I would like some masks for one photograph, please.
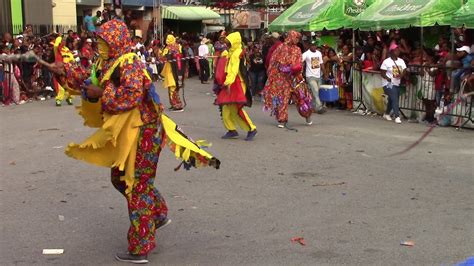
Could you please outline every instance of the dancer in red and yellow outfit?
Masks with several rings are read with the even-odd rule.
[[[288,36],[283,44],[278,46],[271,57],[268,72],[268,80],[264,90],[265,109],[270,110],[276,118],[278,122],[278,127],[282,128],[287,127],[288,117],[288,106],[290,98],[296,103],[300,115],[305,118],[308,125],[312,125],[311,116],[312,111],[311,104],[311,95],[303,79],[302,72],[302,53],[297,45],[302,35],[295,31],[289,31]]]
[[[97,31],[100,63],[96,64],[101,71],[94,82],[95,75],[91,75],[91,85],[86,85],[89,75],[88,71],[81,66],[72,62],[57,64],[52,70],[60,75],[65,87],[74,93],[78,94],[78,88],[82,87],[85,93],[80,111],[85,120],[85,125],[98,128],[96,132],[81,144],[70,144],[65,151],[67,155],[93,164],[112,168],[111,179],[114,186],[127,200],[131,226],[128,231],[128,253],[116,254],[117,260],[138,263],[148,263],[147,255],[155,248],[155,230],[160,227],[169,223],[166,203],[154,185],[157,165],[160,152],[166,143],[176,156],[184,161],[180,164],[186,168],[209,165],[219,168],[219,161],[201,148],[202,142],[193,142],[182,133],[173,121],[163,114],[161,104],[143,64],[135,53],[131,53],[131,41],[126,24],[118,20],[111,20],[100,27]]]
[[[239,136],[236,127],[237,123],[243,130],[247,131],[247,135],[246,140],[249,141],[253,140],[257,133],[256,127],[251,120],[243,108],[245,106],[251,106],[251,97],[250,92],[247,88],[244,66],[244,56],[242,48],[242,43],[241,36],[239,32],[230,33],[226,38],[227,47],[230,47],[228,52],[223,52],[222,56],[227,56],[227,63],[225,70],[225,80],[216,80],[216,84],[220,86],[215,103],[221,107],[222,118],[224,126],[229,131],[221,138],[226,139],[236,138]],[[222,73],[216,73],[216,76],[223,76]]]
[[[183,103],[181,101],[179,94],[180,89],[179,80],[179,72],[181,68],[181,62],[180,60],[182,56],[181,46],[177,43],[175,37],[172,35],[168,35],[166,39],[166,46],[163,51],[162,56],[164,56],[166,61],[163,69],[161,73],[164,78],[163,86],[169,90],[169,99],[171,106],[170,111],[176,112],[180,112],[184,111]]]

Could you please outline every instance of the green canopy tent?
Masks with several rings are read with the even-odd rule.
[[[289,8],[269,25],[269,31],[276,31],[300,30],[309,31],[320,31],[324,29],[331,30],[342,28],[350,28],[352,24],[352,20],[368,6],[376,0],[299,0]]]
[[[326,9],[318,16],[312,19],[309,23],[308,29],[311,31],[320,31],[324,29],[329,30],[334,30],[342,28],[352,28],[353,21],[355,17],[364,11],[369,6],[375,2],[375,0],[337,0],[335,1],[331,1],[331,5]]]
[[[465,5],[454,14],[452,26],[456,27],[460,27],[464,26],[467,28],[474,29],[474,0],[469,0]]]
[[[413,27],[425,27],[437,25],[451,25],[453,15],[461,6],[461,0],[379,0],[355,18],[353,27],[366,31],[386,29],[397,29]]]

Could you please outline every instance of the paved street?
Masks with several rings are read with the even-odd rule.
[[[170,114],[193,139],[206,139],[213,143],[211,150],[222,162],[221,170],[208,169],[172,171],[179,163],[168,149],[161,154],[156,184],[168,202],[172,224],[157,233],[158,245],[149,258],[152,265],[368,265],[451,265],[474,255],[474,131],[439,127],[418,147],[405,155],[394,157],[386,156],[401,150],[413,142],[428,128],[424,125],[407,123],[400,125],[384,121],[379,117],[365,117],[334,110],[315,117],[313,126],[307,127],[292,106],[290,122],[299,132],[276,128],[274,118],[263,112],[260,102],[248,111],[257,126],[259,134],[254,142],[244,142],[244,131],[239,140],[221,140],[220,136],[225,133],[208,85],[202,85],[194,78],[186,86],[186,112]],[[126,233],[129,225],[125,199],[111,186],[108,169],[95,167],[66,157],[62,151],[69,142],[80,142],[94,130],[82,127],[82,122],[72,106],[55,107],[51,100],[18,106],[0,108],[1,136],[1,248],[2,265],[125,265],[114,260],[114,254],[127,249]],[[42,250],[50,248],[64,249],[63,255],[42,255]],[[290,241],[295,237],[304,237],[305,246]],[[400,246],[400,241],[414,241],[415,247]],[[167,92],[160,88],[161,99],[168,105]]]

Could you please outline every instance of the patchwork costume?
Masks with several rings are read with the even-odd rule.
[[[99,71],[90,75],[88,70],[73,62],[65,62],[66,75],[63,84],[73,94],[81,94],[80,88],[86,83],[91,82],[98,85],[103,91],[101,99],[89,99],[83,94],[82,105],[78,108],[86,126],[98,128],[96,132],[81,144],[70,144],[65,151],[68,156],[97,165],[111,168],[111,180],[113,185],[127,200],[131,226],[128,232],[128,251],[130,255],[145,257],[155,246],[155,230],[167,221],[167,207],[165,201],[154,185],[154,181],[160,152],[166,144],[176,156],[182,160],[182,164],[187,170],[191,167],[208,166],[219,168],[219,161],[200,147],[206,143],[202,141],[195,142],[188,138],[170,118],[163,114],[163,109],[144,65],[136,54],[130,53],[132,49],[131,40],[125,23],[118,20],[111,20],[100,27],[96,32],[99,38],[99,50],[102,60],[95,65]],[[106,42],[108,56],[105,60],[102,56],[101,40]]]
[[[284,43],[278,46],[270,59],[268,73],[268,80],[264,90],[265,109],[270,110],[272,115],[275,115],[276,119],[280,125],[278,127],[283,127],[288,121],[288,107],[290,99],[296,103],[299,113],[309,123],[312,112],[311,102],[312,97],[303,79],[302,72],[302,54],[297,45],[302,34],[295,31],[290,31]]]
[[[176,41],[175,37],[172,35],[168,35],[166,39],[166,46],[163,51],[161,55],[165,58],[166,62],[162,71],[161,74],[164,78],[163,87],[167,88],[169,92],[169,99],[171,107],[170,110],[175,111],[182,111],[184,107],[179,95],[180,88],[179,79],[179,74],[181,70],[182,66],[181,57],[182,59],[182,52],[181,47]]]

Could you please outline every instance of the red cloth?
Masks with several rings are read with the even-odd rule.
[[[242,86],[241,80],[239,75],[235,78],[235,82],[230,85],[230,94],[229,94],[227,89],[225,88],[219,91],[215,103],[216,105],[233,104],[247,104],[247,99],[243,89]]]
[[[369,69],[373,69],[373,66],[374,64],[372,60],[364,60],[363,63],[363,69],[365,70]]]
[[[220,85],[221,86],[224,84],[226,77],[225,69],[228,59],[225,57],[218,57],[216,61],[215,78],[216,84]]]
[[[291,70],[292,74],[296,74],[302,71],[302,64],[296,64],[298,65],[293,65],[291,68]]]

